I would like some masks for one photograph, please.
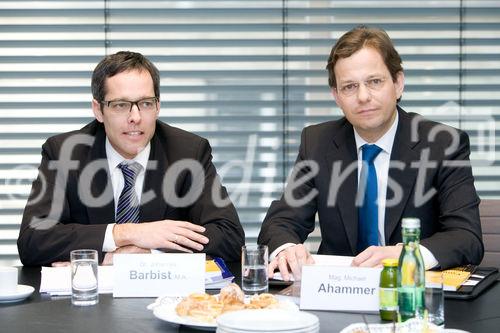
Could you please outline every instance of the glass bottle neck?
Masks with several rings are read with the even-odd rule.
[[[420,237],[420,228],[415,228],[411,229],[403,228],[403,236],[402,234],[404,244],[415,243],[419,243]]]

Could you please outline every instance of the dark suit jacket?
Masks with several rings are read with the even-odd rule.
[[[415,114],[409,114],[398,107],[399,121],[391,156],[391,163],[398,161],[403,162],[404,166],[389,167],[389,176],[400,188],[401,199],[394,205],[386,207],[385,220],[385,235],[386,245],[394,245],[402,241],[400,220],[404,217],[419,217],[421,222],[421,244],[431,251],[443,268],[469,263],[479,264],[484,254],[478,207],[480,201],[475,189],[469,159],[470,150],[468,137],[466,133],[438,123],[426,120]],[[286,243],[303,243],[315,226],[315,214],[318,213],[322,239],[318,253],[353,256],[357,255],[358,213],[355,204],[357,189],[357,154],[353,128],[346,118],[304,128],[302,133],[300,149],[296,163],[307,160],[315,161],[319,167],[319,173],[293,190],[288,185],[286,190],[297,198],[303,197],[313,190],[318,192],[315,198],[298,207],[291,207],[284,198],[273,202],[268,211],[257,242],[269,245],[270,252]],[[428,161],[436,161],[435,166],[419,173],[418,163],[428,153]],[[387,200],[393,199],[398,190],[389,182],[387,192]],[[433,188],[437,191],[422,204],[421,197]],[[328,205],[329,191],[334,192],[338,188],[336,200],[330,195],[332,204]],[[465,162],[465,166],[450,166],[448,161]],[[298,179],[310,170],[306,167],[298,171]],[[334,170],[349,171],[344,174],[337,172],[332,181],[332,174]],[[454,142],[452,138],[456,138],[456,147],[446,151]]]
[[[21,260],[26,265],[44,265],[52,262],[69,260],[69,254],[71,250],[84,248],[95,249],[99,252],[99,259],[103,259],[102,247],[107,224],[114,223],[114,203],[105,150],[105,133],[103,125],[95,120],[80,130],[62,134],[49,138],[42,147],[42,158],[38,177],[33,183],[28,203],[25,210],[18,240],[18,248]],[[141,198],[141,222],[147,222],[168,219],[189,221],[206,227],[205,235],[210,239],[203,252],[230,261],[239,260],[241,247],[244,243],[244,233],[233,204],[220,209],[214,205],[211,194],[213,182],[220,187],[220,198],[227,198],[226,189],[221,186],[212,161],[210,145],[206,139],[157,121],[155,134],[151,140],[151,150]],[[191,186],[204,186],[201,195],[192,205],[185,207],[173,207],[164,200],[162,185],[166,171],[174,163],[183,159],[192,159],[201,163],[205,173],[204,183],[192,185],[193,176],[187,171],[180,173],[176,181],[168,180],[171,185],[175,184],[175,191],[179,197],[188,192]],[[56,182],[62,173],[57,174],[51,167],[60,157],[63,144],[83,134],[93,139],[93,145],[79,144],[72,150],[71,159],[79,165],[68,172],[66,181]],[[92,179],[79,184],[81,174],[85,167],[98,160],[102,162],[100,170]],[[89,207],[82,202],[82,189],[89,186],[94,197],[102,196],[110,199]],[[154,199],[145,203],[147,191],[153,191]],[[50,210],[53,203],[62,207],[62,211]],[[155,170],[148,167],[154,166],[155,160],[157,164]]]

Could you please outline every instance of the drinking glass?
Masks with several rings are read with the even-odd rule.
[[[425,304],[427,312],[427,318],[429,322],[434,324],[438,326],[444,327],[445,318],[444,315],[444,303],[443,280],[442,273],[439,271],[427,271],[425,275],[426,284],[425,293]]]
[[[71,300],[73,305],[80,306],[86,306],[98,304],[98,255],[96,250],[84,249],[76,250],[70,252],[71,266],[72,299]]]
[[[268,249],[266,245],[246,245],[242,247],[242,290],[247,294],[263,293],[268,291],[268,276],[267,272],[268,268]]]

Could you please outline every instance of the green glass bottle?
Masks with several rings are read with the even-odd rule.
[[[403,248],[399,260],[399,265],[397,277],[398,295],[398,308],[399,318],[402,322],[414,317],[423,318],[425,310],[425,268],[419,247],[420,233],[420,220],[416,218],[403,218],[402,223]]]
[[[398,300],[397,291],[397,279],[398,263],[398,259],[385,259],[382,261],[383,267],[380,277],[379,294],[380,303],[379,304],[379,310],[381,319],[387,321],[397,321]]]

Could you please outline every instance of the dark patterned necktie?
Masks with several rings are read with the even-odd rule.
[[[362,155],[363,163],[360,178],[360,187],[365,186],[364,198],[362,206],[358,210],[358,243],[357,241],[358,254],[371,245],[378,245],[378,204],[377,200],[378,192],[376,168],[373,162],[382,149],[379,146],[366,144],[362,146]]]
[[[123,173],[125,185],[120,195],[116,212],[115,223],[138,223],[140,220],[139,201],[135,189],[135,181],[142,167],[140,164],[135,162],[131,163],[122,162],[118,166]]]

